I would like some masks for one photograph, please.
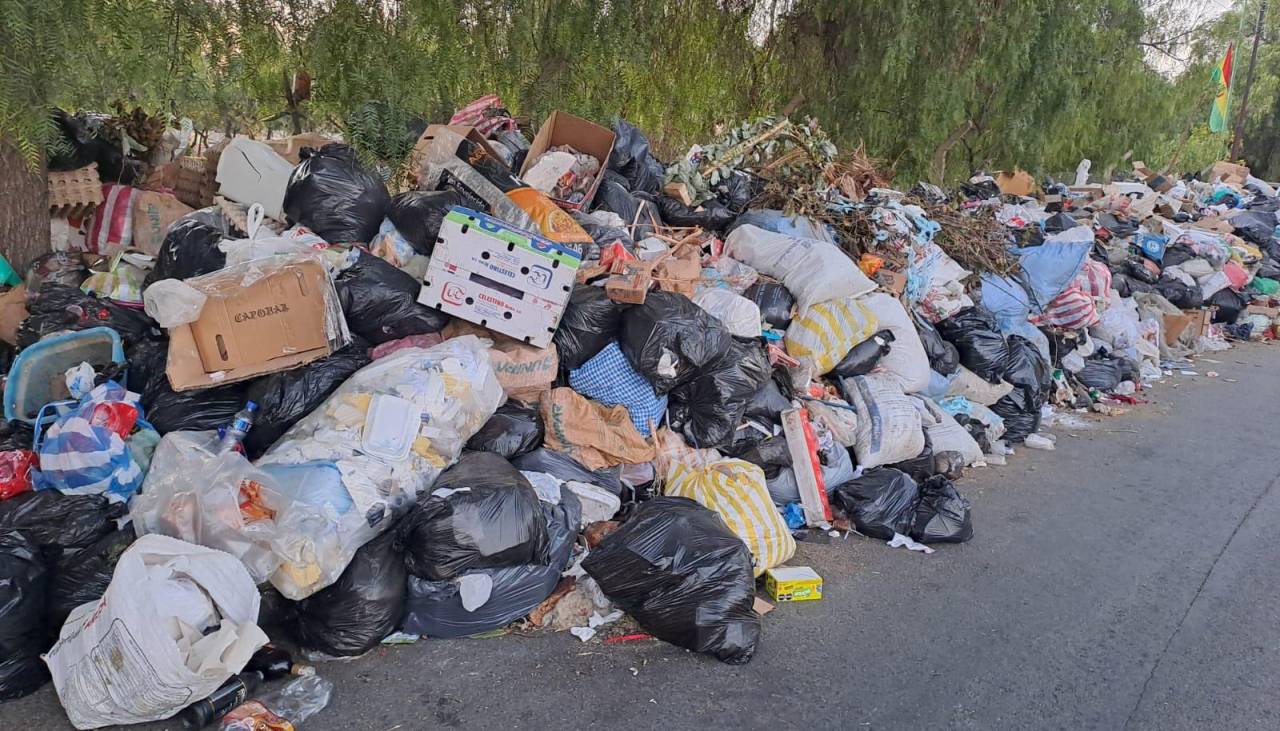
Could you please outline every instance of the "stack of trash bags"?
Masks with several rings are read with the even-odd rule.
[[[413,189],[394,194],[342,143],[305,147],[291,162],[266,145],[239,137],[220,150],[217,202],[173,219],[153,252],[132,258],[137,289],[92,282],[68,260],[29,266],[0,442],[0,560],[11,580],[0,592],[0,699],[28,694],[50,676],[72,723],[81,728],[168,718],[233,678],[264,642],[284,642],[315,658],[362,655],[387,640],[444,639],[493,632],[520,620],[588,636],[624,612],[654,637],[734,664],[750,661],[762,631],[755,582],[789,561],[808,530],[844,529],[914,551],[973,538],[971,507],[956,485],[969,468],[1003,463],[1016,445],[1052,449],[1043,421],[1055,411],[1124,402],[1185,356],[1272,331],[1277,276],[1275,194],[1214,183],[1180,183],[1182,194],[1063,196],[1054,204],[1001,193],[980,177],[962,190],[968,212],[997,220],[1012,267],[971,273],[943,248],[928,209],[895,191],[875,190],[858,208],[875,233],[865,241],[844,241],[829,223],[750,206],[750,170],[737,172],[696,203],[670,193],[644,134],[624,120],[592,132],[612,140],[612,156],[590,162],[591,139],[564,139],[547,164],[582,164],[591,182],[541,191],[519,177],[539,156],[513,120],[464,137],[432,126],[418,142],[426,154]],[[431,279],[450,269],[454,238],[488,231],[507,237],[476,266],[499,266],[526,241],[579,269],[546,297],[549,324],[518,333],[525,316],[478,309],[488,295],[429,296]],[[135,680],[130,663],[88,678],[75,668],[103,641],[119,643],[124,658],[154,657],[157,694],[119,692]],[[301,300],[231,311],[227,298],[258,285],[283,298],[303,281]],[[297,347],[254,335],[278,314],[312,313],[280,333]],[[89,236],[78,244],[94,254],[130,251],[128,243]],[[143,633],[135,645],[113,636],[102,612]]]

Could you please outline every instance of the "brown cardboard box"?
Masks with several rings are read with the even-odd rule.
[[[296,260],[280,265],[279,269],[244,287],[239,284],[243,271],[225,270],[187,281],[209,297],[197,322],[171,329],[167,374],[174,391],[190,390],[228,383],[296,367],[330,354],[335,346],[331,325],[338,304],[335,290],[322,264],[314,261]]]
[[[300,153],[303,147],[311,147],[317,150],[327,144],[333,143],[338,141],[322,134],[311,132],[281,138],[264,140],[276,153],[296,166],[301,163]]]
[[[1133,162],[1133,168],[1135,173],[1144,179],[1148,187],[1159,192],[1167,192],[1173,188],[1174,182],[1155,171],[1150,170],[1143,162]]]
[[[1280,307],[1272,307],[1253,304],[1247,305],[1247,313],[1261,315],[1273,320],[1280,316]]]
[[[653,276],[660,290],[682,294],[692,299],[697,282],[701,277],[701,262],[700,247],[693,244],[684,244],[658,261],[653,270]]]
[[[1188,224],[1193,228],[1224,234],[1230,234],[1234,232],[1234,227],[1228,222],[1221,217],[1216,215],[1210,215]]]
[[[1100,185],[1087,185],[1085,186],[1072,186],[1068,188],[1069,192],[1073,195],[1083,197],[1089,201],[1101,199],[1106,196],[1105,187]]]
[[[424,164],[429,161],[430,157],[429,149],[441,130],[447,130],[475,143],[496,160],[502,159],[494,150],[482,134],[473,127],[464,125],[446,125],[432,124],[427,127],[416,143],[411,153],[410,160],[414,168],[414,175],[422,186],[421,178]]]
[[[1250,175],[1250,168],[1224,161],[1214,163],[1205,174],[1206,181],[1211,183],[1221,181],[1232,185],[1243,186]]]
[[[616,272],[605,282],[605,291],[608,297],[615,302],[631,304],[643,304],[653,281],[652,273],[654,268],[652,263],[639,260],[619,261],[615,267]]]
[[[1021,196],[1031,196],[1036,188],[1035,179],[1028,173],[1016,167],[1012,172],[999,172],[995,177],[996,183],[1002,194]]]
[[[588,210],[608,164],[615,141],[615,135],[611,130],[565,112],[553,111],[540,128],[531,145],[520,171],[522,177],[536,162],[537,158],[552,147],[566,144],[581,152],[592,156],[599,162],[601,171],[581,202],[576,204],[565,201],[555,200],[563,208],[573,210]]]
[[[135,196],[133,206],[133,236],[131,246],[153,256],[158,254],[169,227],[180,218],[194,210],[171,194],[151,191],[142,191]]]
[[[1162,317],[1162,329],[1163,339],[1166,346],[1171,346],[1175,344],[1181,335],[1191,323],[1193,318],[1189,315],[1185,314],[1174,315],[1165,313]]]
[[[1184,314],[1190,317],[1188,328],[1192,330],[1196,337],[1203,337],[1209,334],[1212,317],[1216,308],[1214,307],[1206,307],[1206,308],[1191,310],[1184,310]]]

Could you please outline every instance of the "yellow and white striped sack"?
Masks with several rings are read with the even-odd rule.
[[[846,298],[819,303],[813,306],[806,312],[793,320],[786,331],[784,342],[787,353],[804,364],[812,366],[812,377],[828,374],[853,347],[861,343],[875,333],[878,322],[872,311],[856,298]]]
[[[740,459],[722,459],[700,466],[684,462],[674,462],[665,474],[665,495],[690,498],[720,515],[729,528],[746,543],[752,555],[754,574],[759,576],[768,569],[782,564],[795,554],[795,542],[784,520],[771,500],[762,468]]]

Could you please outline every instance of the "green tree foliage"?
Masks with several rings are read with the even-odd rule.
[[[1125,167],[1125,159],[1142,159],[1158,167],[1175,156],[1187,166],[1214,155],[1215,140],[1201,129],[1211,96],[1208,71],[1241,17],[1231,12],[1198,35],[1187,72],[1175,78],[1151,68],[1142,43],[1161,20],[1148,9],[1148,0],[633,0],[0,0],[0,138],[16,142],[31,161],[50,137],[49,108],[105,110],[114,101],[193,118],[199,128],[258,134],[289,127],[281,120],[286,80],[299,70],[313,78],[312,99],[305,106],[307,127],[342,131],[369,155],[388,162],[406,149],[399,130],[425,120],[440,121],[476,96],[496,92],[516,116],[535,125],[554,108],[606,122],[623,115],[648,132],[664,157],[676,157],[692,142],[709,142],[740,122],[801,101],[794,117],[815,116],[842,147],[865,142],[870,153],[893,163],[903,183],[930,176],[944,159],[943,177],[954,181],[976,168],[1024,167],[1038,173],[1063,174],[1089,156],[1097,172]],[[1250,156],[1280,159],[1280,54],[1264,46],[1250,119]]]

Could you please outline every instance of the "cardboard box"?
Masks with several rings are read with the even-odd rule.
[[[640,260],[619,261],[614,269],[618,271],[605,282],[605,290],[608,297],[615,302],[631,304],[643,304],[653,283],[653,263]]]
[[[424,164],[431,159],[433,145],[438,151],[443,149],[436,142],[437,138],[452,138],[441,134],[441,131],[448,131],[459,138],[472,141],[491,157],[501,162],[501,158],[481,133],[473,127],[464,125],[445,125],[433,124],[428,126],[416,142],[411,154],[410,159],[416,167],[415,174],[419,176],[420,185]],[[458,145],[453,143],[451,153],[456,156]]]
[[[487,215],[456,206],[445,216],[418,302],[538,347],[546,347],[557,328],[575,281],[582,259],[577,251],[530,232],[518,229]]]
[[[1192,331],[1195,337],[1204,337],[1209,335],[1213,315],[1216,308],[1210,307],[1192,310],[1183,310],[1183,313],[1190,319],[1187,328]]]
[[[301,163],[300,153],[303,147],[310,147],[317,150],[327,144],[335,143],[340,141],[318,133],[309,132],[282,138],[264,140],[265,144],[272,148],[276,153],[295,166]]]
[[[1087,185],[1083,186],[1072,186],[1067,189],[1073,196],[1082,197],[1090,201],[1102,198],[1106,195],[1105,187],[1100,185]]]
[[[568,145],[581,152],[592,156],[599,162],[601,171],[581,202],[575,203],[556,199],[557,204],[568,210],[588,210],[601,181],[615,142],[615,135],[611,130],[562,111],[553,111],[540,128],[531,144],[520,171],[521,177],[534,165],[539,157],[550,148],[561,145]]]
[[[221,153],[216,169],[216,180],[220,194],[239,203],[249,205],[261,203],[266,217],[284,221],[283,202],[287,185],[295,167],[266,144],[241,136],[235,138]]]
[[[1133,164],[1134,171],[1138,176],[1143,178],[1147,186],[1158,192],[1167,192],[1174,187],[1174,182],[1161,174],[1146,167],[1144,162],[1136,161]]]
[[[1247,305],[1247,313],[1252,314],[1261,315],[1273,320],[1280,317],[1280,307],[1272,307],[1253,304]]]
[[[700,280],[702,271],[700,246],[694,244],[684,244],[656,261],[652,276],[657,281],[659,289],[663,291],[678,293],[690,298],[694,296],[696,282]]]
[[[1036,188],[1035,180],[1028,172],[1016,168],[1011,172],[999,172],[995,177],[996,183],[1002,194],[1021,196],[1031,196]]]
[[[1220,181],[1225,182],[1231,185],[1242,186],[1246,183],[1251,171],[1248,167],[1243,166],[1224,161],[1215,162],[1205,173],[1204,177],[1206,181],[1212,183]]]
[[[186,281],[209,297],[197,321],[171,329],[167,374],[174,391],[190,390],[238,381],[302,365],[330,354],[348,340],[334,286],[322,263],[300,257],[281,263],[277,269],[244,286],[243,279],[260,264],[235,267]]]
[[[765,591],[774,601],[781,602],[821,600],[823,591],[823,581],[821,576],[811,568],[806,566],[784,566],[767,569],[764,575]]]
[[[415,171],[418,188],[425,190],[451,190],[460,195],[470,209],[487,212],[521,229],[531,230],[536,227],[533,219],[505,192],[524,187],[524,183],[514,176],[479,133],[473,128],[464,126],[430,125],[417,142],[410,158],[410,164]],[[482,174],[475,166],[482,165],[488,173]],[[501,186],[494,183],[493,179],[500,180]]]
[[[1176,315],[1170,314],[1162,314],[1162,334],[1164,342],[1166,346],[1171,346],[1175,344],[1183,333],[1191,325],[1193,318],[1185,313]]]

